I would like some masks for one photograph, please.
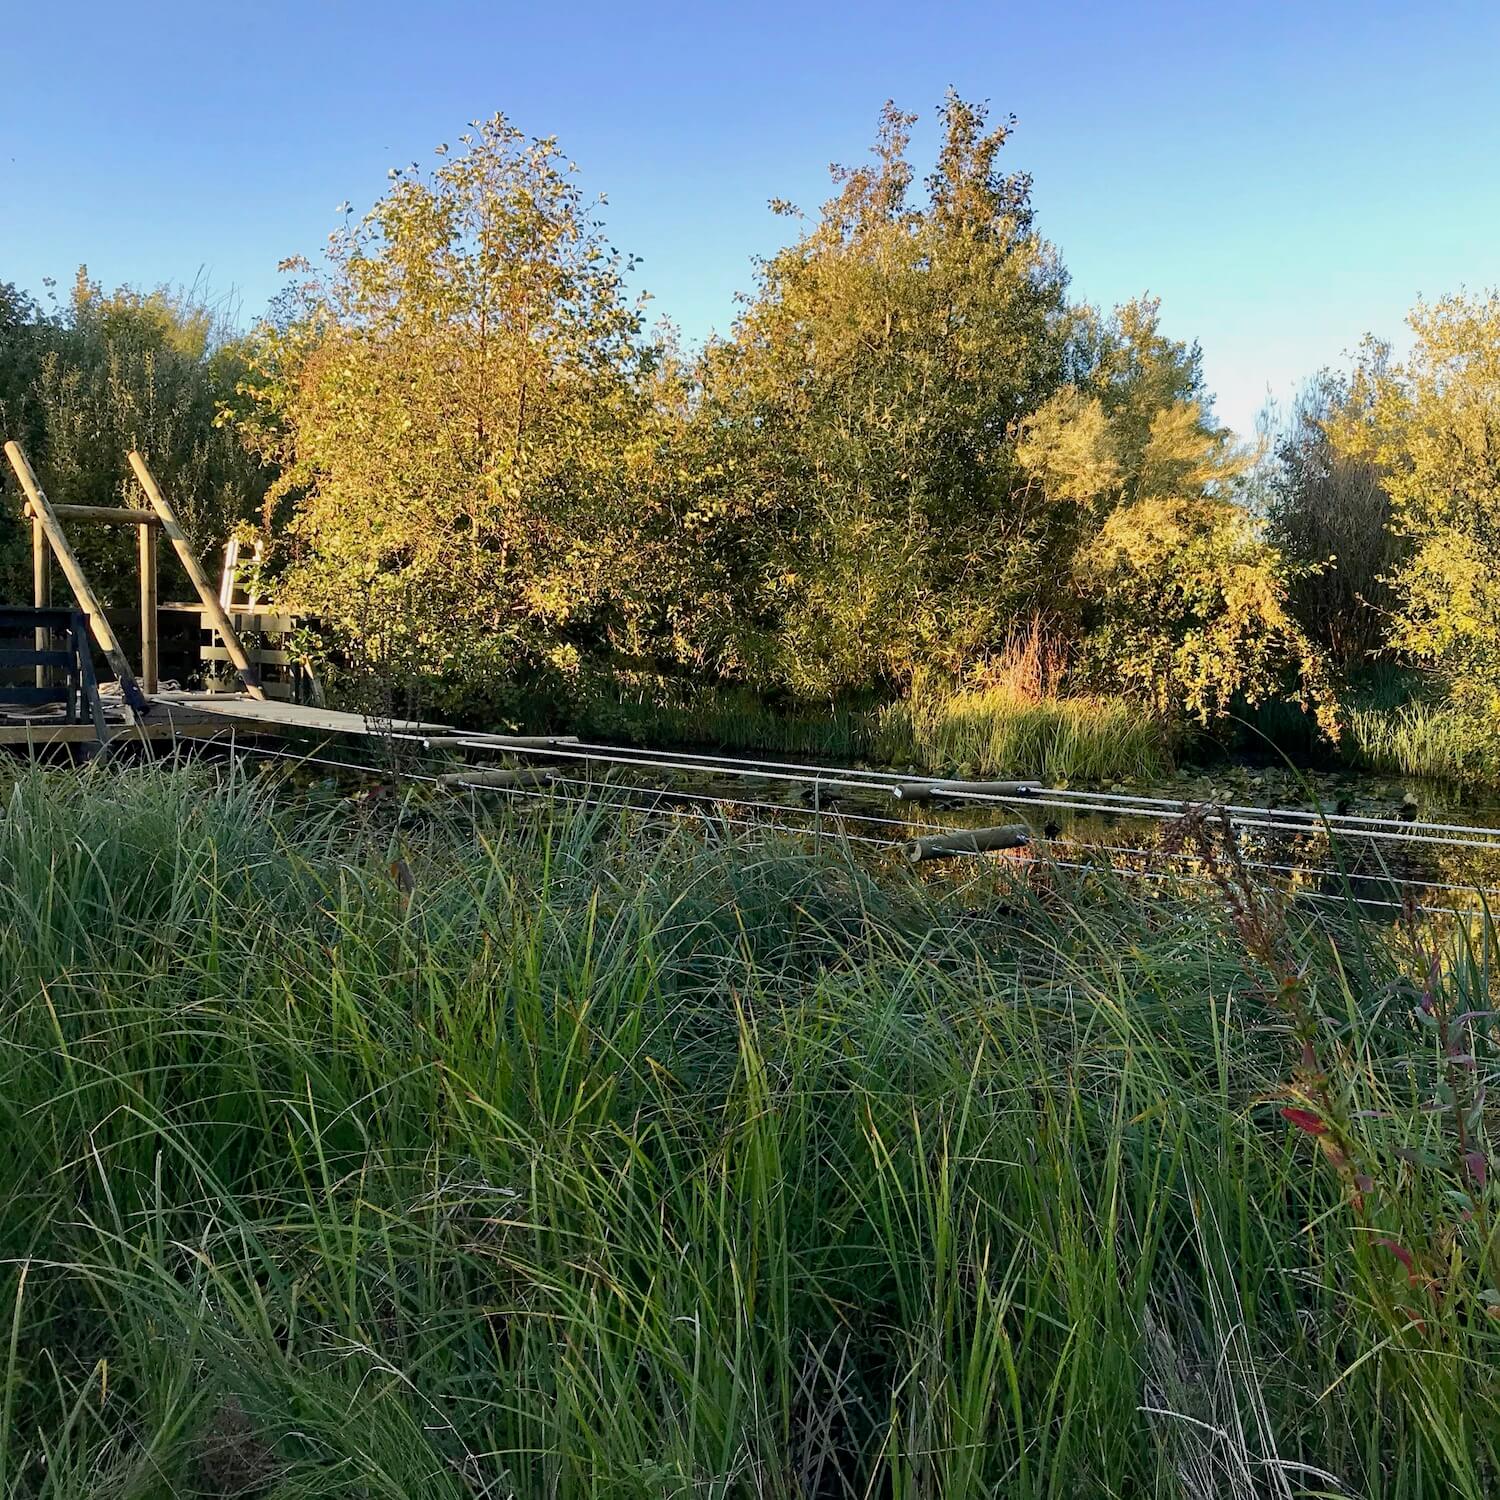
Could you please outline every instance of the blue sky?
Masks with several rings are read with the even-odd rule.
[[[812,207],[826,194],[828,162],[860,157],[886,97],[925,113],[917,153],[931,145],[931,111],[949,85],[1020,117],[1010,160],[1034,174],[1040,228],[1061,247],[1077,296],[1108,304],[1148,289],[1162,297],[1168,331],[1200,339],[1221,418],[1247,431],[1269,388],[1280,393],[1350,349],[1366,329],[1395,337],[1415,296],[1500,284],[1500,3],[1106,3],[1102,0],[990,5],[636,4],[262,3],[251,5],[5,2],[6,74],[0,93],[0,277],[37,291],[49,273],[65,286],[80,260],[105,284],[183,282],[203,273],[253,318],[278,286],[278,259],[318,251],[345,198],[362,210],[384,189],[387,170],[458,136],[468,119],[502,109],[527,132],[557,134],[591,189],[607,191],[613,240],[644,258],[639,280],[690,338],[730,325],[734,293],[753,285],[752,255],[772,251],[788,231],[765,207],[773,194]]]

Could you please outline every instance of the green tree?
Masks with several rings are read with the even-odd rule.
[[[325,272],[310,278],[259,335],[244,414],[252,443],[282,471],[272,499],[292,504],[285,593],[314,614],[355,657],[444,680],[452,693],[485,693],[523,666],[566,665],[630,609],[629,562],[622,547],[636,453],[652,414],[645,392],[652,354],[641,342],[641,316],[623,295],[621,258],[607,245],[553,139],[529,140],[498,115],[474,126],[431,172],[401,171],[371,211],[332,236]]]
[[[53,331],[34,299],[11,283],[0,283],[0,440],[17,440],[30,452],[39,451],[42,426],[34,396],[43,353]],[[27,537],[6,476],[0,477],[0,493],[4,493],[8,503],[0,511],[0,599],[28,599],[30,587]]]
[[[126,455],[134,447],[146,456],[199,552],[212,554],[236,523],[255,514],[267,482],[260,465],[217,417],[246,369],[227,312],[195,291],[118,289],[109,295],[80,267],[67,305],[50,315],[9,288],[0,299],[0,411],[7,435],[20,439],[53,501],[95,505],[142,503]],[[134,540],[117,528],[74,527],[69,535],[105,602],[124,603],[136,589]],[[7,472],[10,498],[4,520],[14,553],[20,545],[20,499]]]
[[[716,654],[749,677],[813,696],[903,678],[921,660],[959,664],[992,639],[1004,620],[1045,594],[1047,539],[1013,504],[1015,426],[1055,388],[1064,373],[1072,318],[1058,256],[1034,229],[1027,177],[998,168],[1010,124],[990,125],[983,109],[950,96],[942,112],[943,139],[936,167],[918,201],[907,151],[913,117],[887,105],[871,163],[835,171],[836,193],[798,240],[762,264],[760,283],[730,340],[710,346],[701,362],[693,444],[723,454],[708,486],[693,485],[692,509],[707,548],[737,561],[739,630]]]
[[[1410,550],[1389,576],[1397,595],[1391,642],[1430,667],[1447,686],[1456,706],[1471,718],[1476,734],[1494,742],[1500,729],[1500,580],[1494,562],[1500,554],[1500,293],[1484,296],[1456,295],[1416,306],[1408,320],[1414,338],[1409,356],[1397,362],[1384,344],[1368,340],[1353,377],[1349,407],[1330,427],[1333,442],[1348,461],[1377,464],[1392,505],[1394,524]]]
[[[1029,492],[1039,490],[1053,518],[1066,516],[1070,575],[1062,588],[1077,639],[1074,683],[1140,695],[1159,712],[1211,724],[1243,701],[1252,703],[1290,691],[1317,705],[1327,728],[1333,729],[1332,699],[1319,653],[1288,611],[1286,577],[1280,556],[1237,493],[1249,458],[1213,420],[1204,387],[1199,348],[1165,336],[1156,299],[1142,298],[1116,309],[1107,321],[1085,310],[1075,363],[1078,374],[1022,423],[1017,455]]]
[[[1353,454],[1334,440],[1337,428],[1361,425],[1368,413],[1355,409],[1348,380],[1325,371],[1300,394],[1273,449],[1268,485],[1268,536],[1290,564],[1289,604],[1304,629],[1346,674],[1386,650],[1390,616],[1397,600],[1390,579],[1405,559],[1410,547],[1394,529],[1391,501],[1378,466],[1368,454]]]
[[[1326,733],[1337,735],[1336,703],[1321,655],[1289,612],[1281,556],[1261,535],[1258,522],[1234,500],[1198,494],[1161,494],[1118,508],[1079,557],[1079,582],[1089,599],[1086,656],[1094,682],[1111,689],[1138,692],[1160,712],[1211,724],[1243,702],[1251,705],[1292,692],[1316,712]]]

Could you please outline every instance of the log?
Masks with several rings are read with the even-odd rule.
[[[509,748],[528,749],[544,749],[560,746],[571,746],[579,743],[578,736],[529,736],[474,733],[455,733],[425,737],[423,743],[425,748],[449,747],[502,750]]]
[[[292,703],[266,701],[264,696],[254,701],[232,693],[173,691],[159,695],[155,701],[166,706],[189,704],[197,712],[284,728],[368,735],[377,738],[392,735],[415,737],[430,732],[446,732],[447,726],[400,719],[383,720],[361,714]]]
[[[940,797],[960,793],[987,796],[1025,798],[1035,795],[1041,788],[1038,781],[972,781],[941,779],[930,782],[907,783],[892,787],[892,797],[898,800],[920,803]]]
[[[488,788],[535,788],[550,785],[549,772],[530,768],[508,769],[475,769],[443,774],[437,777],[439,784],[458,790]]]
[[[131,466],[193,586],[214,629],[220,636],[250,696],[261,701],[265,698],[256,668],[249,658],[215,591],[204,574],[201,566],[175,516],[140,454],[133,450],[128,455]]]
[[[152,528],[161,525],[159,517],[153,511],[120,507],[71,504],[53,504],[53,513],[63,519],[89,520],[111,524],[132,524]]]
[[[909,841],[906,845],[906,856],[913,864],[933,859],[1026,847],[1030,840],[1029,830],[1023,825],[1008,825],[972,830],[958,830],[948,834],[926,836]]]

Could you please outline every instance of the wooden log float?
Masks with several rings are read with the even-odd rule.
[[[443,774],[437,778],[438,784],[455,790],[478,789],[514,789],[547,787],[550,783],[550,773],[544,770],[527,768],[511,769],[477,769]]]
[[[1024,798],[1035,795],[1040,789],[1040,781],[971,781],[944,779],[930,782],[906,783],[892,787],[891,794],[894,799],[917,803],[927,802],[947,795],[970,794],[985,796]]]
[[[422,742],[424,748],[464,748],[502,751],[508,748],[527,749],[544,749],[561,746],[573,746],[579,743],[578,736],[532,736],[467,733],[424,735]]]
[[[87,620],[93,636],[104,652],[119,684],[123,701],[132,713],[145,712],[146,701],[122,648],[55,513],[25,455],[17,443],[10,441],[5,444],[5,452],[26,497],[32,519],[39,523]]]
[[[972,830],[957,830],[952,833],[915,838],[906,844],[907,857],[913,864],[933,859],[1026,847],[1030,840],[1029,829],[1020,825],[1008,825]]]
[[[263,701],[266,696],[260,685],[257,669],[249,658],[215,591],[204,574],[201,566],[178,522],[175,514],[163,496],[153,476],[139,453],[133,450],[127,455],[137,478],[202,603],[204,610],[221,639],[250,697]]]

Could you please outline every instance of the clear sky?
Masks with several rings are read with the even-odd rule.
[[[319,250],[344,199],[362,211],[385,187],[387,170],[458,136],[468,119],[502,110],[529,133],[558,135],[591,189],[607,191],[613,240],[644,258],[639,280],[690,338],[730,325],[734,293],[753,285],[752,255],[773,250],[789,229],[765,209],[773,194],[812,208],[825,196],[827,163],[860,157],[886,97],[925,113],[917,150],[931,145],[930,112],[950,84],[1020,118],[1010,160],[1034,174],[1040,228],[1061,247],[1077,297],[1108,304],[1148,289],[1162,297],[1169,332],[1201,339],[1220,417],[1247,432],[1269,388],[1282,394],[1372,330],[1394,337],[1414,297],[1500,284],[1500,2],[1108,3],[1104,0],[938,5],[761,0],[757,4],[489,3],[118,4],[116,0],[0,0],[8,61],[0,87],[0,277],[37,291],[48,274],[65,286],[81,260],[106,285],[190,282],[201,273],[254,317],[279,284],[278,259]]]

